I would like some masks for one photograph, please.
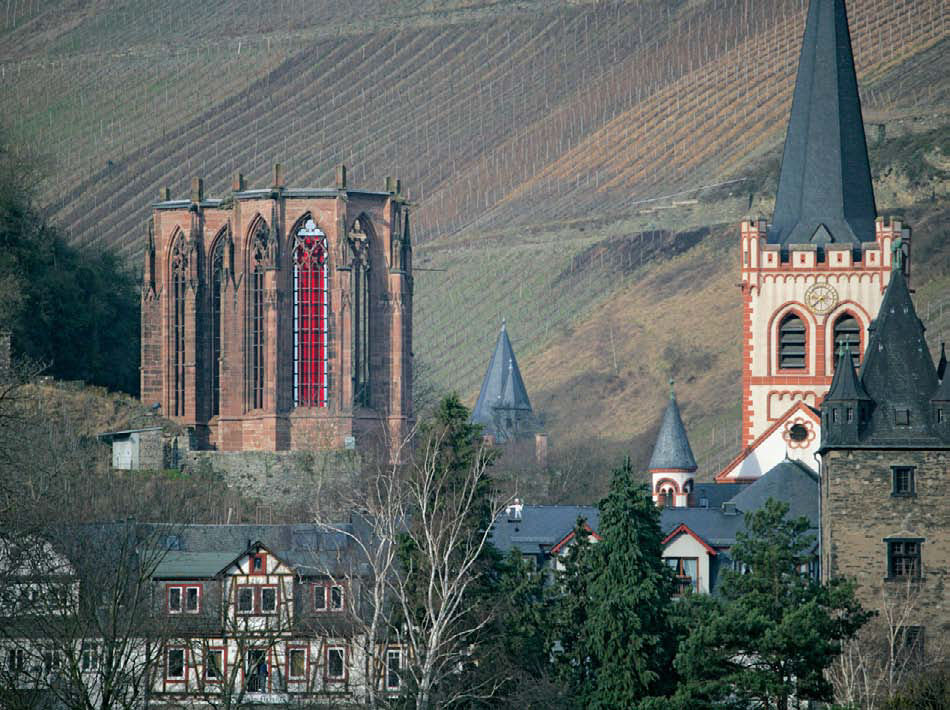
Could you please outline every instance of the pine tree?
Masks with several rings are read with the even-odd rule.
[[[662,693],[668,680],[673,638],[669,620],[673,588],[672,572],[662,561],[662,535],[659,523],[659,512],[644,486],[636,484],[629,460],[613,473],[609,494],[600,502],[599,542],[593,546],[592,573],[588,590],[589,598],[583,638],[590,677],[584,689],[584,705],[589,708],[607,708],[630,707],[645,697]]]
[[[855,599],[853,583],[839,579],[823,585],[807,571],[814,560],[814,541],[807,518],[787,519],[788,505],[769,499],[763,508],[746,516],[746,532],[738,535],[732,554],[739,571],[724,571],[720,599],[690,600],[691,612],[700,622],[680,646],[675,666],[685,681],[676,692],[684,707],[747,707],[751,705],[786,710],[791,699],[831,701],[833,690],[824,672],[841,650],[841,643],[853,637],[870,616]]]

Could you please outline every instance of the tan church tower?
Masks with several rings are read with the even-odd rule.
[[[338,166],[335,187],[322,189],[287,189],[279,167],[275,166],[273,184],[265,189],[246,189],[239,175],[227,199],[205,198],[200,179],[194,182],[190,200],[169,200],[167,194],[154,206],[147,237],[142,302],[141,400],[159,405],[162,414],[193,430],[198,447],[230,451],[335,449],[383,438],[384,446],[399,440],[411,425],[412,334],[412,274],[408,203],[395,180],[388,178],[384,192],[348,188],[345,167]]]
[[[739,255],[743,304],[743,446],[748,448],[782,422],[789,410],[800,402],[816,408],[831,384],[836,362],[834,355],[838,346],[847,343],[857,364],[864,355],[867,328],[879,307],[891,272],[892,246],[900,237],[905,253],[909,253],[909,231],[896,221],[888,223],[877,217],[844,0],[811,0],[807,19],[772,222],[752,221],[741,224]],[[805,416],[787,420],[786,441],[806,437],[815,442],[817,422]]]

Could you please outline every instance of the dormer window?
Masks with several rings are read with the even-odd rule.
[[[895,410],[895,424],[898,426],[910,426],[910,410],[905,408],[899,408]]]
[[[340,612],[344,610],[345,600],[345,590],[343,585],[331,583],[319,583],[314,585],[314,610],[318,612]]]
[[[251,559],[251,569],[252,573],[262,573],[266,572],[266,555],[260,553],[252,556]]]
[[[195,614],[200,611],[200,605],[201,585],[166,585],[166,608],[168,613],[173,614],[188,613]]]

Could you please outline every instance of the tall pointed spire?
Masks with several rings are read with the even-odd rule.
[[[682,471],[691,472],[696,470],[697,466],[680,414],[671,380],[670,400],[664,415],[648,467],[649,471]]]
[[[850,349],[847,344],[840,351],[837,364],[829,391],[825,397],[825,401],[834,401],[853,402],[870,399],[855,371]]]
[[[494,436],[497,442],[502,443],[515,437],[520,433],[527,433],[534,421],[533,412],[522,376],[516,360],[512,345],[507,333],[506,324],[504,320],[477,400],[472,415],[472,421],[481,424],[485,433]]]
[[[809,7],[781,168],[774,214],[767,238],[770,243],[791,244],[859,243],[874,240],[876,211],[846,10],[844,0],[811,0]]]

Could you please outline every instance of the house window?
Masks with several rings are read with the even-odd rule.
[[[60,652],[55,649],[45,649],[42,654],[44,674],[47,675],[54,671],[58,671],[61,666],[62,658]]]
[[[224,268],[224,249],[226,236],[218,239],[214,246],[211,257],[211,360],[211,415],[216,417],[220,412],[220,384],[222,344],[221,296]]]
[[[239,586],[237,592],[237,610],[239,613],[248,614],[253,613],[254,609],[254,588],[247,586]]]
[[[185,676],[185,648],[169,648],[166,652],[166,678],[172,680],[182,680]]]
[[[386,669],[385,684],[387,690],[398,690],[401,686],[401,678],[400,674],[401,668],[402,653],[400,649],[388,649],[386,655]]]
[[[806,353],[806,330],[805,325],[801,318],[794,314],[789,314],[782,320],[779,331],[779,369],[805,369],[806,365],[805,357]]]
[[[887,546],[888,577],[894,579],[916,579],[920,577],[921,571],[921,539],[906,540],[886,540]]]
[[[936,420],[938,424],[943,423],[945,418],[944,409],[938,408],[936,411]]]
[[[173,364],[172,411],[175,416],[183,416],[185,411],[185,310],[187,255],[184,234],[179,231],[174,239],[171,257],[170,270],[172,290],[172,348]]]
[[[225,670],[224,653],[224,649],[207,649],[205,657],[205,661],[204,672],[206,680],[216,682],[221,680],[224,676]]]
[[[327,407],[327,401],[328,270],[326,234],[318,228],[313,219],[308,219],[295,235],[293,254],[293,335],[294,339],[293,386],[293,405],[303,407]]]
[[[248,651],[245,683],[247,692],[267,692],[268,676],[267,649],[253,648]]]
[[[261,613],[266,614],[271,614],[276,613],[277,607],[277,586],[260,587],[260,605]]]
[[[259,221],[251,244],[248,317],[248,356],[247,360],[248,370],[247,405],[251,409],[261,409],[264,405],[265,349],[265,306],[264,299],[266,267],[271,249],[267,226],[263,221]]]
[[[331,681],[342,681],[346,679],[346,666],[345,662],[346,656],[346,649],[342,646],[328,646],[326,652],[326,680]]]
[[[290,648],[288,654],[288,665],[287,674],[289,679],[302,679],[306,677],[306,670],[307,650],[304,648]]]
[[[897,637],[898,647],[904,658],[910,660],[921,661],[924,657],[924,626],[904,626],[899,628]]]
[[[23,672],[25,665],[25,657],[23,649],[9,649],[7,663],[8,671],[12,674],[17,674]]]
[[[266,571],[266,564],[265,555],[262,554],[252,555],[251,561],[252,559],[251,566],[252,572],[262,572]]]
[[[860,365],[861,328],[857,320],[849,314],[844,314],[836,320],[834,327],[834,354],[840,353],[843,348],[847,347],[851,355],[853,365],[856,369]],[[837,357],[834,360],[834,366],[837,367]]]
[[[854,409],[851,407],[847,407],[846,410],[846,421],[849,423],[853,422],[854,418]]]
[[[915,468],[911,466],[896,466],[892,468],[892,495],[902,497],[911,497],[915,495]]]
[[[201,587],[196,585],[168,585],[166,588],[167,610],[169,614],[188,613],[198,613],[200,610],[200,593]]]
[[[339,584],[333,584],[324,583],[314,585],[314,611],[327,611],[336,612],[343,611],[345,603],[345,593],[344,586]]]
[[[91,642],[84,642],[82,645],[80,659],[80,666],[82,671],[94,671],[98,669],[99,665],[99,644]]]
[[[899,409],[895,409],[895,424],[899,426],[910,426],[910,410],[905,408],[901,408]]]
[[[690,591],[698,591],[698,558],[676,558],[672,557],[664,559],[666,563],[674,572],[676,585],[674,593],[675,596],[680,596]]]

